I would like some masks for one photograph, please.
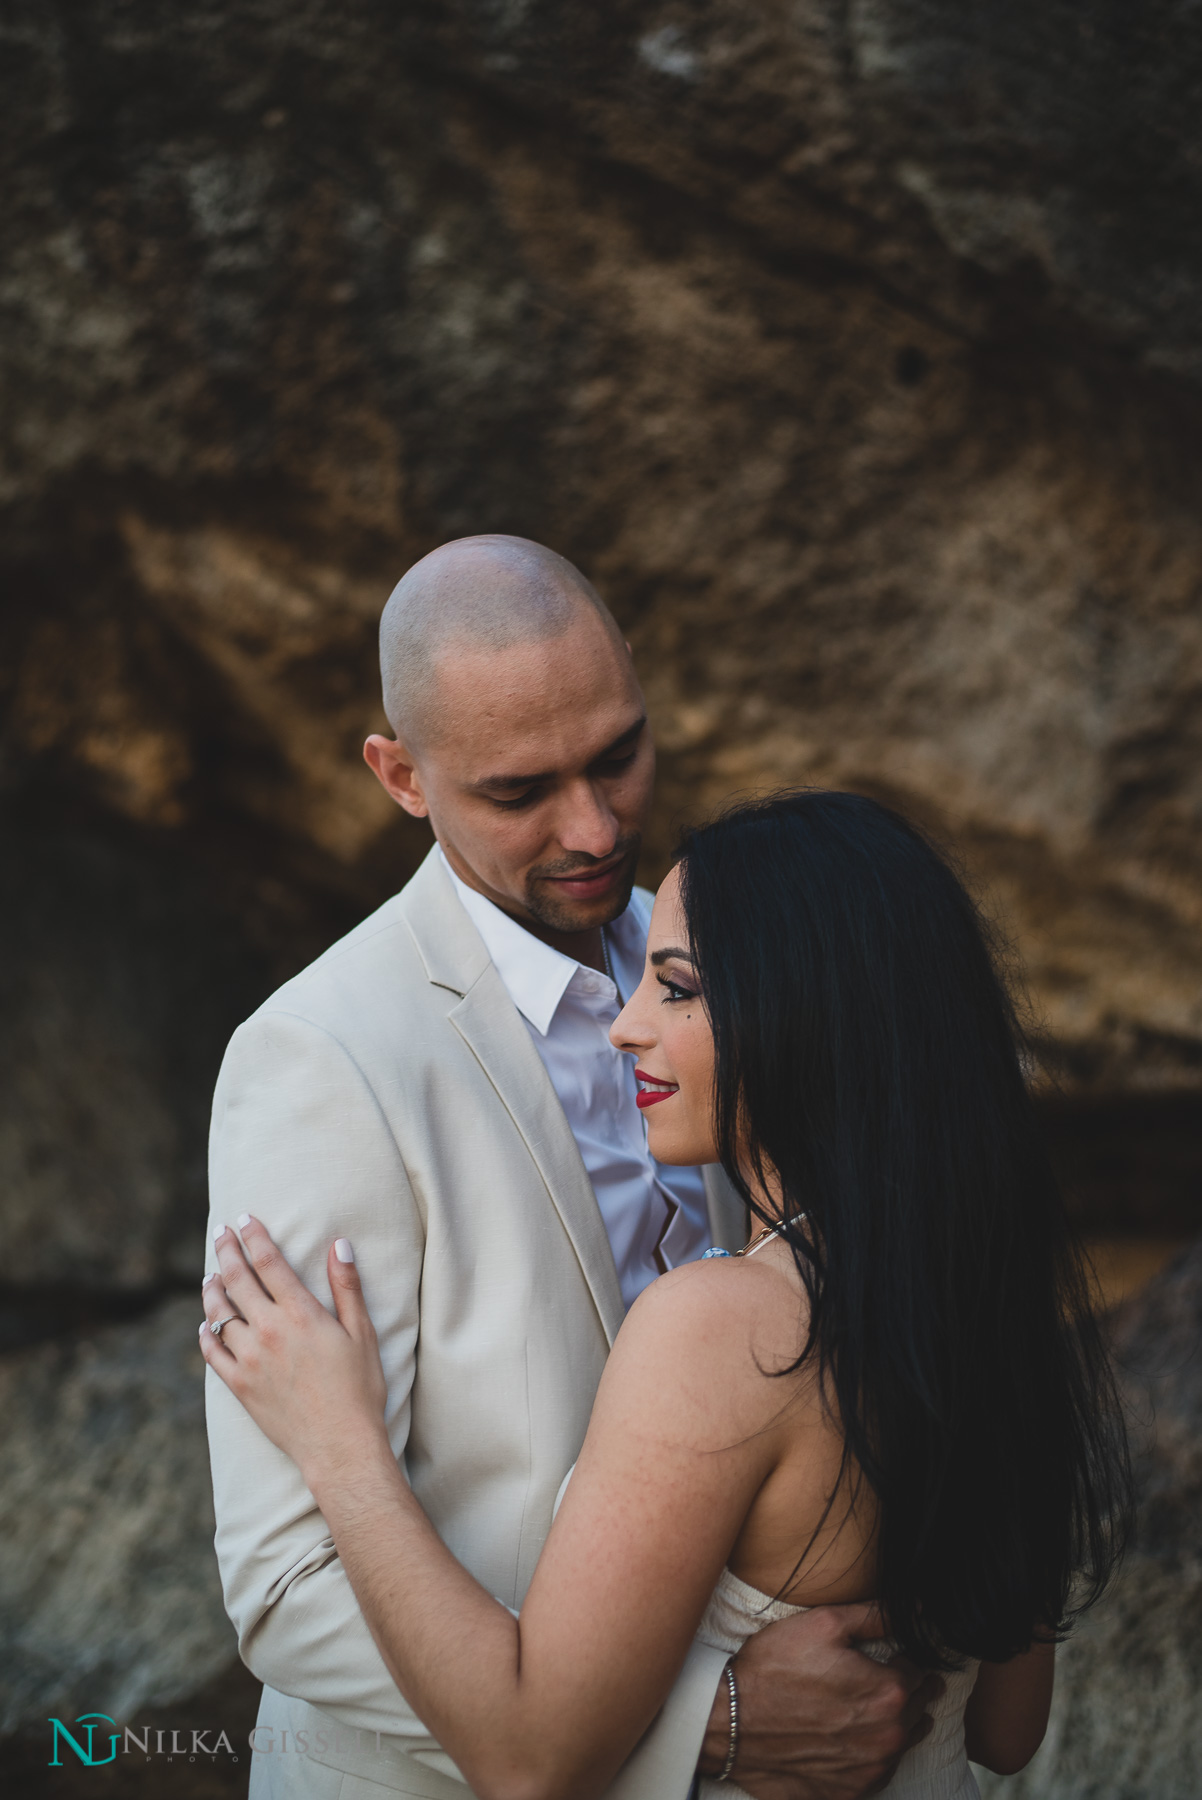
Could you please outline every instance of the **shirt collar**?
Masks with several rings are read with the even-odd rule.
[[[451,867],[440,847],[440,853],[460,900],[479,933],[508,993],[521,1013],[540,1034],[545,1037],[568,985],[583,966],[534,936],[480,893],[466,885]],[[634,939],[640,935],[640,923],[633,902],[608,929],[630,955],[632,951],[641,965],[645,928],[636,949]]]

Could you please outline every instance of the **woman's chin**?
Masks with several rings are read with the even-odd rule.
[[[647,1140],[649,1150],[657,1162],[669,1166],[702,1166],[716,1159],[716,1149],[712,1142],[703,1139],[696,1134],[672,1128],[668,1120],[658,1123],[654,1119],[654,1109],[649,1109]]]

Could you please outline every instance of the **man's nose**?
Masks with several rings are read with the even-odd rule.
[[[620,835],[618,822],[602,793],[591,783],[584,781],[572,785],[565,795],[558,833],[561,846],[565,851],[581,853],[600,859],[611,853]]]

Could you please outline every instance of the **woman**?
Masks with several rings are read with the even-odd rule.
[[[893,1646],[947,1676],[931,1737],[905,1757],[889,1792],[961,1800],[976,1792],[965,1754],[1005,1772],[1027,1762],[1046,1728],[1055,1640],[1105,1583],[1119,1551],[1126,1505],[1126,1457],[1111,1382],[1025,1087],[1015,1020],[971,900],[930,846],[898,816],[862,796],[801,792],[739,809],[689,837],[654,906],[644,979],[613,1026],[613,1041],[636,1056],[651,1151],[663,1163],[722,1162],[763,1228],[737,1258],[715,1257],[663,1276],[633,1306],[608,1362],[584,1445],[518,1619],[480,1587],[440,1542],[400,1473],[383,1428],[383,1380],[349,1245],[338,1239],[328,1261],[337,1319],[304,1290],[256,1220],[218,1236],[221,1276],[206,1287],[207,1321],[240,1314],[237,1331],[200,1333],[207,1362],[305,1474],[395,1682],[483,1800],[581,1800],[604,1789],[663,1703],[695,1632],[726,1649],[797,1606],[878,1598]],[[731,1776],[737,1777],[737,1691],[731,1678]]]

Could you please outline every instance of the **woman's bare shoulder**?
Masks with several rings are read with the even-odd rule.
[[[605,1385],[628,1394],[639,1405],[675,1410],[681,1424],[691,1423],[701,1436],[726,1438],[736,1425],[740,1432],[760,1430],[796,1395],[801,1377],[779,1376],[797,1358],[804,1340],[807,1315],[804,1290],[794,1268],[777,1256],[753,1259],[713,1258],[682,1266],[653,1282],[634,1304],[618,1336],[607,1370]]]
[[[773,1326],[787,1321],[790,1329],[807,1312],[805,1291],[790,1251],[783,1243],[770,1242],[754,1257],[729,1256],[706,1258],[684,1265],[656,1279],[637,1299],[623,1328],[651,1329],[653,1323],[664,1330],[685,1329],[708,1322],[721,1329],[738,1329],[763,1317]]]

